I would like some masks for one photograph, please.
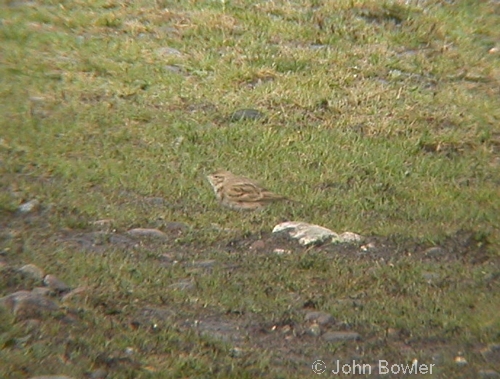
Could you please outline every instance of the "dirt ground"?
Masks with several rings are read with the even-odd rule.
[[[146,334],[168,329],[183,335],[194,335],[220,350],[221,343],[227,354],[253,374],[268,377],[287,377],[291,374],[302,377],[313,376],[311,365],[319,358],[330,368],[335,368],[336,361],[345,362],[357,361],[370,364],[373,370],[371,376],[377,377],[377,362],[389,356],[395,362],[408,362],[408,357],[418,357],[419,362],[444,366],[436,371],[442,377],[473,377],[493,369],[499,370],[499,352],[484,343],[463,346],[459,344],[460,337],[447,335],[427,337],[415,335],[410,329],[388,329],[381,331],[367,325],[354,327],[321,311],[321,298],[327,294],[318,293],[316,298],[298,297],[289,312],[269,319],[257,313],[238,309],[223,309],[207,306],[151,302],[123,310],[119,301],[113,304],[112,296],[88,301],[93,313],[100,313],[133,330],[143,330]],[[321,256],[324,261],[341,261],[348,265],[366,262],[390,264],[405,260],[409,262],[461,262],[466,266],[485,265],[500,266],[498,257],[493,257],[488,251],[488,245],[477,233],[461,231],[443,240],[437,246],[400,237],[367,236],[361,244],[330,244],[312,247],[303,247],[286,236],[262,232],[217,242],[207,247],[195,242],[183,243],[176,242],[176,238],[186,233],[186,227],[179,223],[167,223],[161,228],[164,234],[161,238],[146,236],[132,236],[127,231],[99,230],[95,228],[53,230],[41,213],[25,215],[4,212],[1,217],[1,231],[2,297],[20,290],[31,290],[40,284],[19,275],[18,268],[30,262],[27,247],[62,246],[73,254],[101,255],[111,251],[134,251],[137,256],[143,256],[142,252],[162,252],[150,255],[160,267],[179,264],[202,275],[216,268],[234,276],[247,269],[244,264],[200,258],[214,251],[223,252],[231,256],[254,257],[278,254]],[[112,375],[126,367],[129,371],[139,370],[143,365],[140,358],[127,355],[122,352],[99,353],[90,363],[89,376],[96,367]],[[338,300],[339,304],[361,310],[369,299],[362,293],[357,295]],[[79,310],[68,307],[59,322],[84,325],[84,318]],[[188,292],[198,284],[189,280],[176,283],[171,288]],[[498,288],[500,269],[486,281],[486,288]],[[179,344],[179,354],[188,354],[193,344],[187,340]],[[214,361],[214,371],[221,375],[229,369],[225,363]],[[159,347],[145,345],[143,354],[159,354]],[[467,357],[475,364],[459,365],[461,352],[467,352]],[[448,278],[440,278],[434,285],[439,285]],[[390,374],[379,377],[402,377]],[[51,294],[56,299],[62,294]]]

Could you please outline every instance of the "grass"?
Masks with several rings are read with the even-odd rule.
[[[231,319],[242,331],[303,326],[302,305],[310,303],[366,337],[363,344],[369,358],[386,357],[396,347],[381,342],[388,328],[398,329],[417,354],[430,358],[430,345],[445,352],[440,377],[453,377],[459,371],[452,358],[460,351],[466,352],[471,376],[485,365],[477,349],[498,340],[498,282],[495,278],[499,256],[500,110],[498,98],[499,55],[488,51],[499,44],[498,5],[493,2],[426,2],[330,1],[324,2],[158,1],[3,2],[0,23],[0,210],[3,257],[12,267],[33,263],[75,286],[91,288],[43,324],[39,336],[21,344],[25,326],[6,312],[2,313],[0,376],[16,378],[45,374],[44,367],[77,377],[104,365],[113,377],[254,377],[257,373],[277,377],[294,372],[302,378],[311,374],[301,360],[330,356],[349,357],[351,345],[329,346],[308,338],[294,349],[263,334],[241,357],[231,356],[235,343],[214,339],[183,324],[181,320]],[[290,257],[247,251],[251,241],[266,235],[277,222],[290,219],[307,221],[333,229],[410,242],[384,262],[339,257],[327,249],[298,249]],[[272,190],[300,201],[302,206],[278,205],[254,217],[219,208],[204,175],[220,167],[263,181]],[[133,227],[164,227],[171,221],[186,223],[190,231],[167,241],[147,241],[134,247],[109,241],[113,233],[104,233],[98,255],[73,242],[76,234],[90,240],[97,228],[91,222],[110,218],[118,236]],[[445,259],[432,263],[406,254],[414,244],[439,245],[468,233],[474,236],[462,250],[487,248],[487,258],[478,263]],[[228,122],[231,112],[252,107],[265,113],[266,121]],[[148,329],[144,308],[169,308],[170,312],[157,331]],[[14,212],[21,203],[39,198],[43,210],[35,216],[21,217]],[[6,273],[0,287],[1,296],[28,285],[22,279]],[[170,285],[187,280],[195,283],[192,291],[170,290]],[[195,263],[214,258],[216,266],[207,270]],[[438,275],[437,285],[422,279],[426,271]],[[180,264],[159,264],[167,252]],[[340,301],[361,296],[362,307]],[[69,316],[79,320],[64,330],[60,327]],[[136,353],[123,353],[130,346]]]

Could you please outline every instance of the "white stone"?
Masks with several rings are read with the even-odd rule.
[[[339,240],[339,235],[336,233],[328,229],[318,225],[310,224],[303,222],[285,222],[275,226],[272,233],[287,231],[290,236],[291,237],[298,240],[301,245],[307,246],[307,245],[324,243],[328,240]]]
[[[358,242],[362,240],[362,236],[358,234],[351,232],[344,232],[339,236],[340,240],[340,242],[346,243],[349,242]]]

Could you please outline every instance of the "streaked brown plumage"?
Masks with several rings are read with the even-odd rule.
[[[275,201],[286,200],[290,199],[274,193],[262,187],[254,181],[245,177],[235,175],[228,171],[223,170],[219,170],[207,176],[207,177],[214,190],[216,197],[222,205],[237,210],[255,210],[260,209]]]

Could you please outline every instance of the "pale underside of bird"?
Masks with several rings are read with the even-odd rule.
[[[285,200],[286,201],[291,200],[286,197],[274,193],[262,187],[256,182],[251,179],[244,177],[235,175],[228,171],[223,170],[219,170],[207,176],[207,177],[214,190],[216,197],[222,205],[237,210],[255,210],[263,208],[273,202]]]

